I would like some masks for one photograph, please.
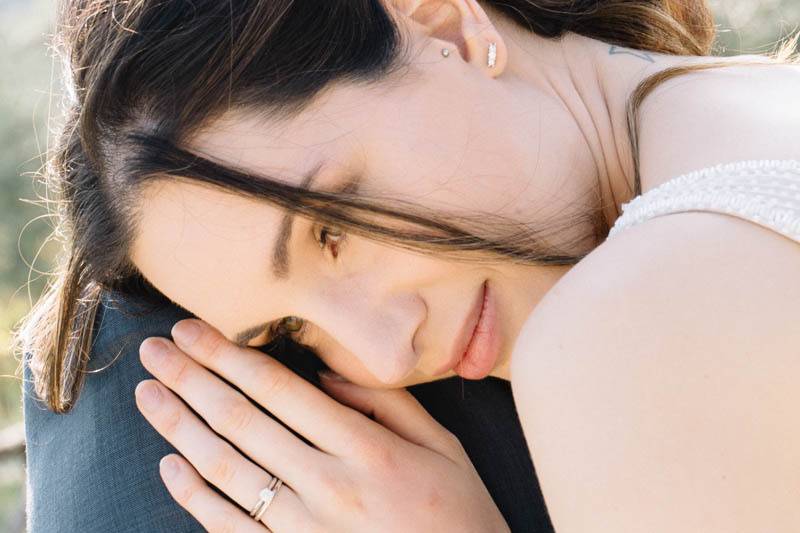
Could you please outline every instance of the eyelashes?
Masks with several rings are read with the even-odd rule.
[[[343,243],[345,236],[344,232],[340,228],[333,226],[327,226],[323,225],[319,227],[319,236],[314,235],[317,243],[323,251],[330,243],[331,248],[331,252],[334,259],[338,258],[340,247]]]
[[[294,316],[287,316],[271,325],[267,330],[268,336],[268,342],[272,342],[280,338],[290,338],[297,343],[301,343],[306,329],[306,322],[301,318]]]

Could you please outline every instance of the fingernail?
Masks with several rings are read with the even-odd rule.
[[[150,358],[154,360],[162,357],[167,354],[169,350],[169,346],[165,343],[163,339],[156,337],[149,337],[140,344],[140,355]]]
[[[323,379],[340,382],[348,382],[350,381],[339,374],[331,370],[323,370],[318,372],[318,375]]]
[[[192,344],[200,336],[201,330],[201,326],[194,320],[190,319],[186,319],[178,322],[174,325],[171,332],[173,337],[174,338],[188,345]]]
[[[177,475],[179,467],[178,462],[174,457],[169,455],[163,457],[160,461],[160,469],[163,476],[168,479],[174,479]]]
[[[149,411],[156,409],[160,403],[161,399],[161,393],[158,386],[154,383],[140,382],[136,389],[136,394],[142,405],[142,407]]]

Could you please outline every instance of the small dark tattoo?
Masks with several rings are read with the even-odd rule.
[[[649,62],[654,63],[655,61],[652,56],[648,52],[639,50],[628,49],[614,45],[609,48],[609,55],[620,54],[627,54],[635,56],[645,60]]]

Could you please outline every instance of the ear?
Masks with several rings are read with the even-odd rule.
[[[436,47],[436,54],[441,54],[441,48],[448,48],[451,58],[457,53],[462,60],[471,64],[491,77],[496,77],[502,73],[507,61],[507,50],[504,40],[484,10],[476,0],[390,0],[397,10],[414,24],[426,35],[433,40],[426,45]],[[491,42],[496,46],[496,59],[493,67],[488,67],[488,53]]]

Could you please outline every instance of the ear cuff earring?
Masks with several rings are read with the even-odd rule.
[[[494,67],[496,63],[496,43],[493,42],[489,44],[488,50],[487,61],[487,66],[490,68]],[[448,57],[450,54],[449,48],[442,48],[441,53],[444,57]]]

